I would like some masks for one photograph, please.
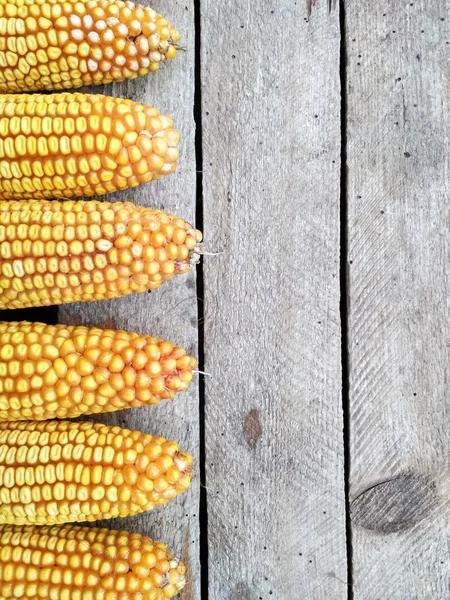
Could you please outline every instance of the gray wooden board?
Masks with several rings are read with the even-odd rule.
[[[355,600],[447,600],[450,596],[449,520],[450,412],[449,379],[450,338],[449,311],[450,143],[448,117],[450,110],[450,4],[449,0],[405,1],[347,0],[348,94],[349,309],[351,456],[351,494],[353,514],[353,571]]]
[[[308,23],[305,2],[267,2],[263,0],[226,2],[201,0],[203,127],[204,229],[209,249],[223,254],[205,257],[205,369],[211,376],[206,378],[206,481],[208,505],[209,597],[214,600],[335,600],[347,598],[340,345],[339,286],[340,105],[339,62],[339,10],[324,0],[316,0]]]
[[[196,175],[194,143],[195,129],[193,118],[194,92],[194,9],[192,1],[167,3],[155,0],[150,4],[173,23],[181,32],[180,44],[187,50],[155,74],[118,85],[90,88],[87,91],[128,98],[151,105],[173,117],[182,138],[179,166],[175,174],[144,186],[102,198],[110,200],[130,200],[141,205],[160,208],[175,213],[194,224],[195,218],[195,197]],[[135,531],[163,541],[188,563],[188,584],[180,597],[185,600],[200,599],[199,530],[199,455],[198,376],[194,380],[189,391],[168,402],[164,402],[155,407],[147,407],[98,416],[99,421],[142,431],[176,440],[183,449],[194,455],[195,471],[191,489],[162,508],[133,518],[102,522],[105,526]],[[116,300],[85,304],[66,305],[59,310],[59,322],[96,325],[146,333],[172,341],[184,347],[196,356],[198,335],[196,278],[194,272],[164,284],[157,290]]]

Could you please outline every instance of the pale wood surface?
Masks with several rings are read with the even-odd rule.
[[[221,256],[205,257],[205,369],[211,376],[206,378],[206,451],[209,557],[209,598],[216,600],[310,600],[347,598],[340,349],[339,284],[340,104],[339,67],[339,16],[335,6],[330,13],[325,0],[315,2],[309,23],[304,2],[237,1],[231,4],[202,0],[202,48],[204,229],[209,249],[224,252]]]
[[[187,50],[154,75],[117,85],[89,88],[89,91],[128,98],[152,105],[173,117],[182,139],[181,154],[176,174],[123,193],[109,196],[108,200],[127,199],[142,205],[160,208],[177,214],[194,224],[195,218],[195,197],[196,175],[194,143],[195,127],[193,117],[194,95],[194,2],[184,2],[152,0],[152,7],[168,18],[181,32],[181,45]],[[104,522],[105,526],[128,529],[151,536],[164,542],[189,564],[188,584],[180,598],[188,600],[200,599],[199,530],[199,458],[198,375],[189,390],[172,401],[155,406],[98,416],[99,421],[163,436],[177,441],[183,449],[193,454],[196,467],[191,489],[164,507],[137,517]],[[158,336],[177,343],[197,356],[197,299],[195,271],[186,276],[178,277],[152,292],[104,302],[69,305],[60,308],[59,320],[63,322],[102,325]]]
[[[446,600],[450,593],[448,477],[450,450],[449,348],[450,344],[449,309],[449,157],[450,143],[448,117],[450,110],[450,4],[449,0],[397,1],[347,0],[348,93],[349,307],[351,446],[351,494],[353,514],[353,572],[355,600]]]

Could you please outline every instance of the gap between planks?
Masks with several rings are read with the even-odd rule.
[[[349,359],[348,331],[349,323],[348,315],[349,295],[348,268],[348,208],[347,185],[347,37],[345,0],[339,0],[340,52],[341,116],[340,120],[341,132],[341,161],[340,206],[340,288],[341,345],[343,430],[344,458],[345,511],[346,525],[347,575],[347,594],[348,600],[353,600],[352,542],[352,530],[350,496],[350,404]]]
[[[208,515],[206,477],[206,450],[205,427],[206,422],[205,407],[205,389],[204,376],[202,373],[199,377],[199,447],[200,470],[200,499],[199,514],[200,536],[200,591],[202,600],[209,600],[209,588],[208,567],[209,563],[208,542]],[[202,124],[201,54],[201,0],[194,0],[195,48],[195,64],[194,79],[195,83],[194,104],[194,119],[196,128],[195,137],[196,187],[196,228],[203,230],[203,147]],[[204,313],[204,287],[203,260],[197,264],[197,303],[198,325],[198,367],[200,371],[204,371],[205,362]]]

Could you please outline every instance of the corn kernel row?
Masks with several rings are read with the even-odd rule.
[[[103,529],[72,526],[46,527],[0,525],[0,599],[43,598],[62,600],[162,600],[173,597],[185,586],[185,566],[173,556],[166,546],[141,535]]]
[[[78,0],[74,2],[55,0],[48,2],[12,0],[0,0],[0,93],[47,90],[60,90],[79,87],[83,85],[102,84],[129,79],[157,70],[162,62],[175,57],[176,53],[175,45],[179,38],[178,33],[167,20],[150,8],[116,0]]]
[[[68,198],[83,196],[99,195],[139,185],[172,173],[175,169],[178,156],[179,135],[173,128],[173,122],[168,116],[159,114],[157,110],[133,101],[99,95],[75,93],[62,93],[47,95],[0,95],[0,199],[15,199]]]

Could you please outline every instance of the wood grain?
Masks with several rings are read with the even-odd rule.
[[[450,397],[448,393],[450,332],[449,312],[449,148],[450,73],[449,69],[450,7],[449,0],[397,1],[347,0],[348,94],[349,309],[349,328],[351,419],[351,488],[353,520],[354,600],[397,600],[448,599],[450,582],[448,489]]]
[[[196,176],[194,143],[195,127],[193,119],[195,50],[194,45],[194,1],[165,3],[158,0],[153,0],[152,7],[166,16],[181,32],[181,44],[186,50],[155,74],[122,84],[88,89],[94,92],[129,98],[152,105],[173,117],[182,139],[179,167],[175,174],[144,186],[109,196],[108,200],[128,199],[141,205],[156,207],[178,214],[193,223],[195,219],[195,196]],[[155,407],[135,409],[104,415],[98,418],[102,422],[161,435],[177,441],[182,448],[193,454],[196,466],[192,487],[187,493],[162,508],[137,517],[104,522],[107,527],[123,528],[149,535],[164,542],[189,564],[188,585],[180,598],[186,600],[200,599],[199,530],[199,458],[198,381],[194,381],[189,391],[170,402],[165,402]],[[59,309],[59,320],[68,323],[79,323],[113,327],[154,335],[173,341],[186,348],[196,356],[198,335],[196,279],[194,271],[187,276],[178,277],[150,293],[131,296],[117,300],[85,304],[67,305]]]
[[[304,3],[284,0],[270,4],[264,1],[223,3],[201,0],[202,52],[204,224],[208,248],[224,254],[205,258],[205,370],[212,375],[206,379],[206,452],[209,554],[209,598],[216,600],[347,599],[341,386],[339,295],[339,201],[340,151],[339,16],[337,10],[329,11],[327,0],[315,1],[309,22]]]

